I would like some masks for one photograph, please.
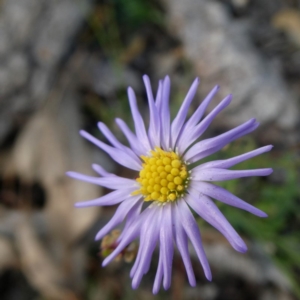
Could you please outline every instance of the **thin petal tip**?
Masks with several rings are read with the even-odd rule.
[[[132,269],[134,268],[132,268],[129,275],[130,278],[133,278],[135,274],[135,270]]]
[[[232,99],[232,94],[230,94],[226,96],[222,101],[222,105],[225,107],[226,107],[231,103]]]
[[[82,208],[87,206],[85,204],[81,202],[78,202],[74,204],[74,207],[77,208]]]
[[[69,171],[65,172],[65,175],[69,177],[73,177],[74,176],[74,172],[72,171]]]
[[[129,101],[132,101],[134,99],[131,97],[135,97],[135,94],[133,88],[129,86],[127,89],[127,92],[129,96]]]
[[[153,288],[152,292],[154,295],[158,295],[156,294],[160,291],[159,290],[158,288]]]
[[[273,169],[271,168],[266,168],[265,174],[267,174],[264,176],[267,176],[273,173]]]
[[[98,241],[103,237],[99,236],[99,234],[97,234],[94,239],[96,241]],[[104,265],[103,264],[104,264],[106,260],[104,260],[102,264],[103,265],[101,266],[105,266],[107,263]]]
[[[104,259],[102,263],[102,267],[106,267],[108,264],[109,262],[107,257],[106,259]]]
[[[272,145],[266,145],[268,146],[264,146],[262,147],[257,149],[257,150],[259,149],[263,152],[260,153],[270,152],[269,151],[273,149],[274,146]]]
[[[192,280],[189,280],[189,282],[190,286],[195,287],[196,286],[196,282],[194,278],[192,282]]]
[[[150,80],[148,75],[146,74],[145,73],[142,77],[144,81],[149,81]]]
[[[255,208],[255,210],[250,212],[257,216],[261,218],[265,218],[269,216],[263,211],[259,209]]]
[[[168,290],[170,288],[171,282],[164,282],[163,284],[164,290]]]
[[[134,289],[134,290],[138,288],[141,281],[141,278],[138,276],[134,276],[132,282],[132,289]]]
[[[97,124],[98,127],[101,131],[102,129],[102,128],[106,125],[102,122],[100,120]]]
[[[164,83],[170,85],[170,79],[169,75],[166,75],[164,79]]]
[[[241,253],[246,253],[248,249],[249,248],[245,245],[247,244],[241,244],[243,245],[239,245],[235,247],[235,250]]]
[[[262,213],[258,216],[262,218],[267,218],[268,216],[269,215],[264,212],[260,212]]]
[[[80,130],[79,133],[82,137],[86,137],[90,134],[84,130]]]
[[[96,171],[101,167],[97,164],[92,164],[92,168],[95,172]]]
[[[208,281],[212,281],[212,275],[210,271],[209,273],[205,274],[205,276]]]

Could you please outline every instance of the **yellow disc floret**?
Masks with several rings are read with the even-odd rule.
[[[139,176],[136,180],[140,183],[141,187],[136,191],[132,194],[142,194],[144,197],[144,201],[155,201],[162,202],[174,201],[185,194],[189,181],[189,174],[186,165],[174,151],[165,151],[157,147],[151,151],[151,156],[141,156],[141,159],[144,161],[142,170],[140,171]]]

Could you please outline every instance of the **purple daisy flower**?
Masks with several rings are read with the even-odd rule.
[[[228,159],[208,162],[201,164],[200,160],[216,152],[232,141],[255,130],[259,124],[253,118],[237,127],[213,138],[198,140],[218,113],[231,103],[231,95],[227,96],[204,118],[204,112],[218,90],[218,86],[214,87],[190,118],[186,121],[189,107],[198,87],[199,79],[195,79],[174,120],[170,120],[169,102],[170,80],[168,76],[160,81],[156,97],[153,96],[149,78],[145,74],[144,79],[150,111],[150,122],[148,132],[138,108],[134,91],[129,86],[128,95],[136,133],[131,131],[123,120],[116,118],[116,122],[126,137],[130,146],[129,148],[118,141],[104,123],[98,123],[99,128],[112,146],[106,144],[84,131],[79,131],[82,136],[106,152],[119,164],[139,172],[136,179],[123,178],[107,172],[99,164],[92,167],[101,177],[94,177],[72,172],[67,173],[70,177],[99,185],[114,190],[110,193],[95,200],[76,203],[76,207],[100,206],[120,204],[112,218],[96,235],[96,240],[100,240],[125,220],[125,224],[114,251],[102,261],[104,267],[115,258],[135,239],[140,238],[139,249],[130,273],[133,289],[138,287],[144,274],[148,272],[154,250],[159,244],[159,260],[152,293],[158,293],[162,282],[165,289],[170,288],[171,280],[173,255],[175,244],[182,257],[190,285],[195,286],[196,282],[188,250],[188,240],[190,240],[202,265],[207,280],[212,280],[211,270],[204,251],[198,226],[190,208],[224,235],[235,250],[244,253],[247,249],[246,245],[212,200],[212,198],[232,206],[240,208],[260,217],[267,217],[265,213],[240,199],[226,190],[209,182],[214,181],[221,181],[250,176],[268,176],[273,170],[269,168],[249,170],[229,170],[229,168],[241,162],[271,150],[271,145]],[[148,206],[143,203],[152,202]]]

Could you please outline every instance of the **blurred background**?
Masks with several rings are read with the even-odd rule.
[[[299,174],[300,124],[299,120],[300,78],[300,0],[35,0],[0,0],[0,276],[0,300],[52,299],[57,300],[139,299],[212,300],[287,300],[300,299],[300,199]],[[176,112],[194,78],[199,75],[201,83],[191,111],[197,107],[205,95],[218,83],[222,87],[211,108],[229,93],[233,93],[233,102],[212,124],[204,137],[222,133],[254,116],[262,124],[256,132],[233,143],[215,155],[214,159],[230,157],[270,143],[275,146],[272,152],[243,163],[238,168],[274,167],[274,173],[267,178],[249,178],[230,181],[221,185],[241,198],[263,210],[270,216],[266,219],[260,219],[237,209],[218,204],[225,215],[247,243],[249,250],[245,255],[235,252],[221,234],[199,219],[199,224],[213,273],[212,283],[205,280],[201,267],[191,248],[191,253],[198,286],[192,289],[188,284],[182,261],[177,253],[174,258],[172,289],[153,296],[151,292],[157,264],[157,252],[153,258],[150,271],[144,278],[138,290],[132,291],[129,273],[132,264],[121,260],[101,269],[100,242],[94,242],[94,235],[112,216],[116,207],[75,209],[73,205],[78,201],[96,198],[107,191],[95,186],[66,178],[65,172],[71,170],[93,175],[90,165],[93,161],[122,176],[131,177],[136,175],[115,164],[101,151],[80,138],[78,130],[82,128],[104,140],[97,128],[97,121],[104,121],[122,141],[126,142],[114,123],[115,116],[132,123],[125,89],[130,85],[136,92],[142,113],[148,118],[147,105],[142,79],[142,74],[149,74],[155,92],[158,80],[169,73],[172,84],[172,114]]]

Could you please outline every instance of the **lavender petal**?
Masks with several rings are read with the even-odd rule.
[[[185,121],[190,105],[195,95],[200,81],[199,78],[196,78],[193,83],[188,92],[175,118],[172,123],[171,128],[172,144],[172,148],[174,148],[178,137],[181,130]]]
[[[259,123],[255,122],[257,123],[254,123],[247,129],[234,136],[229,140],[225,140],[217,146],[215,147],[206,149],[204,146],[203,151],[201,151],[194,156],[189,159],[189,160],[191,163],[196,162],[203,158],[213,154],[221,149],[226,145],[234,140],[235,140],[255,130],[259,125]]]
[[[266,152],[270,151],[273,147],[272,145],[268,145],[257,149],[232,158],[222,160],[218,160],[205,163],[200,165],[195,168],[194,169],[194,170],[198,169],[213,168],[219,168],[226,169],[231,167],[242,162],[252,158]]]
[[[105,266],[113,260],[125,247],[140,235],[141,229],[141,225],[145,223],[145,221],[148,217],[153,211],[150,209],[145,209],[140,215],[136,221],[131,224],[128,228],[122,239],[120,240],[118,245],[114,251],[103,261],[102,266]]]
[[[152,150],[151,149],[151,148],[148,137],[146,131],[143,119],[138,109],[137,104],[135,93],[131,87],[129,87],[127,91],[128,91],[128,96],[132,115],[134,122],[135,129],[137,137],[140,143],[142,143],[147,150],[148,151]]]
[[[188,239],[186,234],[180,222],[175,222],[175,226],[176,242],[177,246],[182,258],[187,274],[189,282],[191,286],[196,286],[196,282],[194,273],[188,249]],[[175,211],[175,216],[176,220],[180,220],[180,216],[176,210]]]
[[[140,201],[131,209],[127,215],[126,220],[126,222],[120,235],[117,240],[119,242],[123,237],[126,233],[129,227],[132,226],[133,223],[138,220],[138,218],[141,212],[142,207],[144,202],[142,201]]]
[[[172,266],[173,254],[174,250],[173,245],[172,222],[172,207],[171,209],[172,204],[167,204],[162,208],[163,210],[164,218],[163,216],[160,232],[160,245],[162,250],[162,254],[163,266],[164,274],[163,285],[166,291],[170,286],[171,284]]]
[[[139,247],[135,261],[130,271],[130,278],[134,278],[132,277],[134,276],[139,265],[140,259],[142,254],[141,247]]]
[[[116,175],[112,173],[107,172],[103,167],[97,164],[92,164],[92,166],[93,170],[101,176],[104,177],[116,177]]]
[[[205,254],[202,243],[200,232],[196,222],[194,218],[185,201],[183,199],[182,201],[178,201],[178,203],[176,207],[178,217],[179,216],[181,216],[180,220],[183,227],[187,235],[191,241],[195,249],[197,255],[203,268],[206,277],[210,282],[212,278],[210,267]]]
[[[130,276],[132,279],[136,272],[138,267],[139,267],[140,260],[143,253],[143,247],[140,246],[138,250],[137,256],[134,263],[132,268],[130,272]],[[145,218],[144,216],[144,221],[142,225],[141,223],[141,226],[147,222],[145,221],[154,216],[155,210],[154,210],[147,208],[146,211],[147,214]],[[125,227],[121,235],[126,234]],[[132,223],[128,225],[129,227],[132,226],[133,223]],[[141,240],[141,236],[140,239],[140,245],[142,245]],[[142,214],[144,215],[144,213]]]
[[[160,247],[160,252],[158,265],[156,274],[154,282],[153,289],[152,291],[155,296],[159,291],[163,275],[163,261],[162,257],[163,257],[161,248]]]
[[[162,100],[160,112],[161,126],[161,130],[162,130],[161,134],[162,138],[161,142],[164,149],[167,150],[171,147],[170,141],[171,137],[170,136],[170,116],[169,105],[170,85],[170,79],[167,75],[163,81],[162,94]]]
[[[205,131],[214,119],[216,116],[218,114],[225,108],[230,104],[232,97],[233,96],[229,95],[220,102],[218,106],[213,109],[199,124],[192,128],[184,134],[180,135],[183,137],[179,141],[177,145],[180,152],[183,153],[187,148],[189,146],[199,138]]]
[[[131,278],[135,275],[136,271],[139,266],[139,263],[143,252],[141,247],[139,247],[136,259],[132,268],[130,272],[130,276]],[[142,225],[147,223],[146,220],[148,220],[154,217],[156,215],[154,215],[156,211],[152,209],[146,208],[147,214],[145,218],[144,216],[144,221]],[[142,244],[140,241],[140,245]],[[124,229],[123,233],[125,231]]]
[[[157,107],[156,107],[153,96],[152,91],[150,80],[148,76],[144,74],[143,78],[146,89],[149,107],[150,115],[150,121],[148,133],[149,133],[149,138],[151,142],[153,148],[161,146],[160,145],[160,119]]]
[[[125,247],[138,237],[140,230],[140,229],[136,224],[134,227],[130,228],[130,231],[126,234],[117,247],[110,255],[103,260],[102,265],[104,267],[110,263],[113,260],[123,251]]]
[[[247,246],[217,207],[212,200],[203,194],[199,196],[196,192],[191,192],[187,198],[187,202],[198,215],[199,215],[206,221],[222,233],[226,238],[235,250],[243,253],[247,251]]]
[[[248,121],[239,126],[220,135],[213,138],[206,139],[199,142],[194,145],[189,149],[185,155],[185,158],[188,160],[195,156],[196,155],[200,152],[211,148],[217,147],[220,145],[226,145],[232,138],[246,130],[254,124],[256,120],[252,119]]]
[[[138,265],[137,269],[133,277],[132,284],[132,288],[135,289],[138,287],[143,276],[148,270],[154,249],[155,249],[158,239],[161,214],[156,208],[156,213],[152,214],[151,219],[152,220],[146,219],[143,225],[142,225],[140,242],[141,254]],[[155,210],[155,208],[152,209]]]
[[[163,87],[163,80],[159,80],[157,94],[156,93],[155,104],[159,113],[161,111],[162,103],[163,99],[162,98],[163,91],[162,93]]]
[[[141,196],[132,196],[121,203],[118,207],[115,213],[111,219],[97,234],[95,238],[95,240],[99,240],[103,238],[106,235],[115,227],[120,224],[124,220],[127,215],[137,202],[141,201]]]
[[[219,85],[215,86],[205,98],[197,109],[186,123],[185,131],[186,129],[187,131],[196,126],[203,116],[205,112],[205,111],[212,100],[213,98],[219,90],[220,87],[218,86]]]
[[[186,140],[189,141],[191,137],[191,133],[196,125],[201,119],[202,118],[207,107],[219,89],[219,86],[215,86],[213,89],[202,102],[195,112],[194,113],[186,123],[187,124],[184,124],[182,129],[177,139],[176,144],[181,152],[182,153],[186,150],[186,145],[184,139],[188,139]]]
[[[75,207],[80,208],[84,207],[97,206],[109,206],[117,204],[129,197],[132,197],[131,194],[134,190],[134,188],[129,188],[131,189],[119,189],[112,192],[96,199],[92,200],[79,202],[75,203]]]
[[[209,168],[205,169],[200,169],[196,171],[193,171],[193,177],[192,177],[194,181],[224,181],[243,177],[260,176],[267,176],[271,174],[273,170],[271,168],[267,168],[248,170],[230,170],[214,168]]]
[[[117,139],[112,133],[109,129],[104,123],[100,122],[98,122],[98,128],[114,147],[124,152],[128,155],[134,160],[135,160],[137,164],[140,164],[140,160],[134,152],[129,148],[125,146],[120,142]]]
[[[148,151],[146,147],[141,143],[139,143],[139,141],[135,135],[129,128],[127,125],[122,119],[116,118],[115,121],[127,139],[129,143],[132,150],[139,156],[143,155]]]
[[[226,204],[242,209],[251,213],[259,217],[267,217],[267,214],[239,198],[223,188],[210,183],[202,182],[197,182],[199,183],[194,183],[190,185],[190,187],[205,195],[206,195]]]
[[[66,172],[66,175],[72,178],[90,183],[95,184],[111,189],[115,190],[120,189],[129,188],[131,187],[139,189],[139,186],[135,180],[133,180],[117,176],[104,177],[102,178],[90,176],[70,171],[71,172]]]
[[[138,162],[126,153],[120,150],[107,145],[101,141],[97,139],[85,131],[81,129],[80,133],[82,136],[103,150],[109,155],[117,162],[122,165],[130,169],[137,170],[135,171],[140,171],[141,169],[141,162]]]

